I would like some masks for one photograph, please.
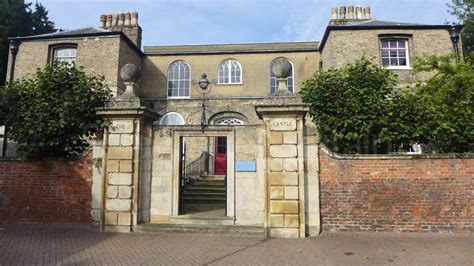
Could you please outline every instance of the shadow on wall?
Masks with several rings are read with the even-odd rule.
[[[70,161],[63,159],[44,159],[40,161],[27,161],[16,159],[0,159],[0,221],[13,222],[21,221],[45,223],[91,224],[91,218],[92,156],[90,152],[86,157],[75,161]]]

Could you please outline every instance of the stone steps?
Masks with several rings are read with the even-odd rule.
[[[266,237],[266,232],[265,228],[256,226],[245,226],[223,225],[197,225],[175,224],[141,224],[136,227],[136,232],[151,233],[169,233],[204,234],[217,235],[240,236],[247,236],[262,237]]]
[[[225,176],[203,176],[201,179],[193,181],[192,183],[187,186],[183,196],[185,203],[210,204],[225,203],[226,199],[226,193]]]

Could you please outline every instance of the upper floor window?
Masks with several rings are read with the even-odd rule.
[[[241,84],[242,82],[242,74],[241,67],[240,63],[236,60],[232,59],[228,59],[222,62],[221,62],[218,68],[218,84]]]
[[[382,66],[393,69],[404,69],[409,68],[408,42],[406,39],[383,39],[379,42],[381,42],[381,50]]]
[[[168,75],[167,96],[171,98],[186,98],[190,96],[191,72],[190,66],[186,62],[182,61],[175,61],[169,66],[168,71]]]
[[[62,46],[53,49],[53,61],[68,62],[66,63],[74,64],[76,61],[77,53],[77,49],[78,48],[69,46],[67,47],[62,47]]]
[[[289,73],[288,78],[286,82],[286,86],[290,92],[294,92],[294,77],[293,64],[292,62],[288,60],[290,62],[291,66],[290,72]],[[270,64],[270,71],[269,69],[270,75],[270,89],[271,93],[274,93],[278,88],[278,81],[276,77],[273,73],[271,69],[271,65],[273,64]]]
[[[167,113],[162,117],[160,121],[160,125],[184,125],[185,123],[184,118],[178,113],[174,112],[171,112]]]

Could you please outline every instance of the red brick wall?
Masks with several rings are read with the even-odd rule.
[[[466,156],[462,159],[444,158],[402,158],[346,159],[336,159],[321,149],[319,154],[320,162],[320,172],[321,206],[323,229],[333,231],[395,231],[402,232],[406,231],[425,232],[474,232],[474,158]]]
[[[91,184],[92,172],[91,157],[76,161],[54,160],[47,160],[35,162],[16,160],[0,160],[0,221],[26,221],[46,223],[69,223],[86,224],[91,222]]]

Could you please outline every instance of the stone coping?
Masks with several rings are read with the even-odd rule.
[[[342,160],[392,160],[401,159],[405,160],[410,159],[474,159],[474,153],[457,153],[435,154],[341,154],[333,152],[322,143],[319,143],[320,149],[327,155],[332,158]]]
[[[92,145],[91,145],[88,151],[81,155],[77,157],[68,158],[64,157],[45,157],[38,159],[27,159],[19,157],[0,157],[0,162],[5,161],[29,162],[48,162],[55,161],[74,162],[81,161],[87,158],[92,152]]]

